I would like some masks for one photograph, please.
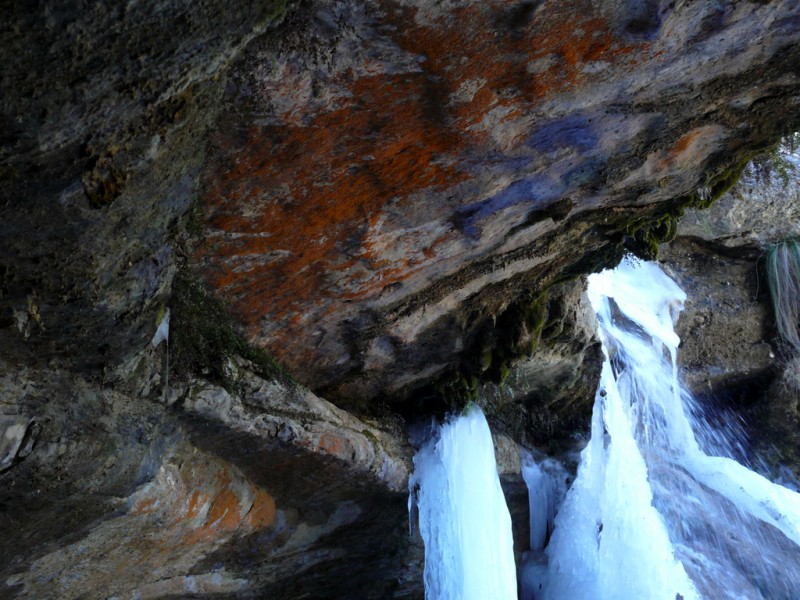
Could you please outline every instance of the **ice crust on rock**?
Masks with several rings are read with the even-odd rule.
[[[702,411],[677,377],[677,349],[680,341],[672,328],[687,296],[656,264],[627,258],[616,268],[589,277],[589,298],[597,314],[606,358],[593,412],[591,440],[583,452],[577,478],[557,516],[553,536],[547,548],[549,563],[541,597],[551,600],[636,600],[688,598],[765,600],[800,597],[800,495],[769,480],[732,459],[730,450],[741,443],[697,417]]]

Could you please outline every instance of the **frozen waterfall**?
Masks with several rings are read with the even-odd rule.
[[[730,458],[737,443],[694,417],[701,413],[688,392],[680,384],[676,368],[678,340],[672,325],[683,305],[686,294],[655,265],[628,258],[618,267],[590,277],[589,296],[599,321],[606,360],[595,401],[591,439],[583,454],[577,478],[557,516],[553,535],[547,550],[549,564],[540,597],[550,600],[672,600],[693,598],[743,600],[788,600],[800,598],[800,500],[799,494],[773,483]]]
[[[492,438],[484,415],[477,406],[471,405],[463,415],[448,420],[420,450],[414,458],[415,471],[410,481],[409,511],[416,506],[426,554],[424,574],[426,600],[517,600],[517,587],[510,517],[497,473]]]
[[[677,369],[678,337],[672,328],[686,298],[683,292],[657,265],[627,258],[615,269],[589,277],[589,297],[597,315],[605,357],[600,384],[595,397],[590,440],[582,453],[577,477],[565,495],[563,475],[549,458],[538,462],[526,453],[522,458],[523,474],[530,491],[530,551],[525,554],[520,575],[522,600],[800,600],[800,494],[772,482],[732,458],[741,455],[742,444],[733,433],[712,429],[702,417],[701,409],[680,382]],[[409,505],[417,508],[426,551],[425,582],[427,600],[505,600],[517,597],[509,514],[497,476],[491,436],[483,414],[474,406],[467,414],[448,420],[416,454]]]

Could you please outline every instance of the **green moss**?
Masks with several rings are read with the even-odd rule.
[[[503,384],[507,379],[511,372],[511,366],[507,363],[503,363],[499,368],[500,375],[498,383]]]
[[[546,291],[537,296],[524,313],[524,322],[530,336],[530,351],[524,356],[528,357],[534,353],[539,346],[544,328],[547,321],[547,310],[549,298],[549,293]]]
[[[226,364],[230,358],[239,357],[252,362],[255,370],[260,376],[271,379],[287,379],[288,375],[265,350],[251,346],[234,327],[226,306],[217,298],[195,277],[184,268],[175,278],[170,306],[171,311],[170,344],[173,369],[179,373],[194,373],[219,382],[228,387],[233,383]]]
[[[774,175],[778,177],[785,188],[793,178],[797,174],[797,170],[791,161],[787,158],[789,154],[796,152],[800,144],[800,132],[795,131],[784,135],[781,139],[766,150],[753,158],[751,163],[753,174],[757,180],[769,183]]]
[[[459,412],[463,410],[469,402],[473,400],[477,395],[477,389],[472,389],[470,385],[470,379],[461,373],[457,373],[454,378],[443,379],[436,387],[436,394],[442,399],[445,409],[449,412]]]
[[[686,203],[686,207],[702,209],[708,208],[738,183],[745,168],[757,153],[753,152],[747,152],[741,154],[732,164],[719,170],[709,177],[707,184],[699,191],[692,195]]]
[[[747,164],[752,157],[752,153],[745,153],[730,166],[719,170],[707,180],[707,184],[694,193],[671,202],[667,208],[660,208],[659,212],[634,215],[622,223],[623,242],[627,250],[646,260],[657,260],[660,245],[672,241],[677,235],[679,221],[687,208],[702,209],[708,208],[734,186],[739,180]]]
[[[485,349],[481,361],[481,372],[485,372],[491,367],[492,361],[492,349]]]
[[[654,215],[639,215],[630,219],[624,226],[625,234],[625,245],[629,251],[646,260],[654,260],[658,259],[659,245],[673,240],[677,234],[679,218],[683,215],[685,203],[679,202],[674,204],[666,210]]]
[[[166,315],[167,307],[166,305],[161,305],[158,309],[156,315],[155,323],[154,324],[157,328],[161,323],[165,315]]]
[[[381,446],[379,445],[381,445],[380,441],[374,433],[368,429],[364,429],[360,431],[365,437],[375,445]]]
[[[508,376],[514,363],[530,356],[536,351],[540,344],[543,331],[547,322],[549,293],[545,291],[534,296],[529,296],[510,306],[497,320],[496,328],[492,341],[494,345],[489,366],[481,371],[486,380],[496,383],[503,383]]]
[[[261,28],[267,26],[273,25],[283,20],[289,9],[294,5],[301,3],[297,0],[271,0],[273,1],[260,3],[258,7],[259,13],[256,28]]]
[[[505,382],[511,372],[514,363],[531,356],[540,345],[547,321],[549,297],[549,293],[546,291],[535,295],[531,294],[511,305],[496,319],[491,329],[484,329],[481,336],[481,343],[472,353],[466,352],[463,356],[458,369],[443,379],[435,386],[436,394],[440,396],[450,410],[460,411],[467,402],[478,400],[478,394],[481,383],[492,382],[498,384]]]

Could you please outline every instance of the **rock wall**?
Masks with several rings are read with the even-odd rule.
[[[737,186],[707,211],[689,211],[680,224],[676,240],[662,249],[662,260],[690,298],[677,327],[682,342],[679,355],[689,387],[704,400],[711,419],[728,420],[734,412],[744,420],[734,419],[736,432],[750,448],[756,461],[766,461],[762,466],[777,476],[782,466],[800,473],[797,433],[800,429],[799,393],[794,376],[797,370],[795,352],[778,337],[766,278],[765,253],[774,244],[800,235],[800,169],[795,156],[788,154],[781,159],[786,170],[782,174],[772,169],[771,175],[758,174],[752,166]]]
[[[388,0],[375,3],[335,0],[303,4],[275,27],[287,3],[266,1],[241,7],[153,0],[125,7],[101,2],[90,10],[54,3],[15,6],[2,33],[3,114],[0,270],[0,341],[11,362],[68,368],[96,377],[133,357],[153,333],[170,298],[172,277],[185,255],[215,293],[224,298],[247,341],[272,352],[302,382],[336,402],[408,399],[417,389],[458,376],[481,376],[486,355],[496,380],[520,356],[547,316],[538,309],[552,285],[611,262],[626,248],[646,253],[674,232],[674,217],[688,204],[702,204],[725,189],[747,152],[771,142],[798,118],[797,46],[798,6],[789,0],[765,3],[549,2],[432,3]]]
[[[159,311],[168,300],[179,241],[176,227],[196,197],[208,128],[213,124],[228,64],[249,41],[282,14],[285,1],[237,2],[150,0],[143,2],[17,2],[6,8],[0,35],[0,79],[3,91],[0,113],[0,337],[4,357],[26,364],[55,365],[95,375],[137,353],[153,334]]]
[[[0,26],[0,595],[4,597],[422,598],[420,541],[407,535],[405,488],[411,450],[399,415],[418,419],[481,390],[495,429],[505,432],[506,463],[513,463],[517,441],[545,446],[580,430],[597,363],[593,326],[581,301],[581,274],[610,264],[627,249],[646,254],[674,233],[676,217],[688,206],[704,205],[728,188],[750,151],[770,144],[800,119],[800,7],[792,0],[711,3],[603,0],[450,2],[323,0],[69,2],[41,1],[9,5]],[[515,514],[524,514],[524,489],[512,465],[504,476]],[[154,348],[149,341],[171,310],[170,340]]]
[[[405,491],[411,450],[397,432],[361,422],[305,390],[285,382],[265,381],[253,375],[244,361],[237,366],[237,393],[197,380],[173,387],[164,395],[156,377],[149,400],[126,390],[101,389],[68,372],[27,369],[0,377],[0,420],[6,441],[18,429],[22,443],[2,447],[3,490],[0,499],[0,595],[7,598],[206,597],[269,598],[422,598],[421,547],[409,538]]]

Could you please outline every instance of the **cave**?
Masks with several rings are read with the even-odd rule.
[[[514,559],[520,568],[532,547],[527,472],[556,460],[563,493],[579,476],[580,452],[588,446],[605,353],[586,282],[624,260],[654,261],[688,295],[676,328],[681,380],[698,401],[698,420],[736,432],[734,458],[795,493],[800,476],[800,387],[797,326],[800,268],[800,5],[796,1],[520,0],[161,0],[69,2],[19,0],[5,7],[0,32],[2,107],[0,114],[0,598],[425,599],[425,541],[413,509],[415,458],[434,428],[480,410],[492,434],[499,482],[509,510]],[[768,585],[754,585],[746,598],[774,600]],[[539,522],[543,544],[557,535]],[[780,598],[800,598],[790,582]]]

